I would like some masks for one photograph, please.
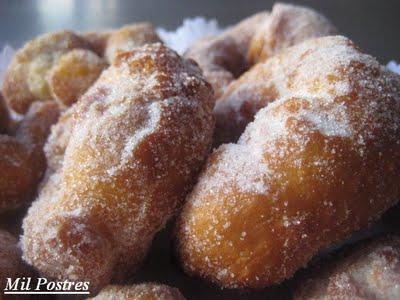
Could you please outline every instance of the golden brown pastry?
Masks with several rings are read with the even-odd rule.
[[[0,135],[0,213],[22,206],[32,199],[36,190],[37,186],[45,171],[46,167],[46,161],[43,149],[44,144],[50,131],[50,126],[56,122],[58,117],[59,112],[56,104],[48,102],[44,103],[40,102],[34,102],[25,117],[19,125],[16,130],[15,136],[7,135]]]
[[[185,299],[178,289],[166,285],[154,283],[142,283],[144,284],[126,285],[125,286],[119,285],[110,285],[106,287],[95,297],[90,299],[97,300],[183,300]]]
[[[96,293],[111,281],[119,281],[135,272],[146,253],[154,235],[176,211],[191,188],[210,148],[214,123],[212,114],[213,102],[210,86],[201,75],[200,69],[191,61],[184,60],[171,50],[160,44],[151,44],[119,55],[111,67],[104,71],[96,82],[75,105],[70,108],[54,128],[50,140],[56,150],[46,150],[48,155],[56,152],[56,160],[49,157],[53,174],[47,179],[39,196],[30,209],[23,225],[22,246],[25,260],[34,266],[45,276],[66,279],[89,281],[91,292]],[[59,135],[65,125],[70,129],[67,135]]]
[[[207,37],[199,40],[186,51],[185,57],[190,58],[196,61],[202,69],[205,77],[212,84],[216,98],[220,97],[228,84],[243,73],[248,67],[246,57],[250,41],[258,26],[266,19],[268,19],[268,12],[262,12],[247,18],[221,34],[215,37]]]
[[[309,39],[337,34],[337,30],[330,22],[330,21],[313,9],[289,4],[276,3],[272,9],[270,17],[265,20],[257,29],[251,41],[248,52],[248,60],[251,65],[263,61],[279,52],[279,51]]]
[[[59,31],[59,32],[44,34],[28,42],[24,47],[17,51],[4,77],[3,90],[4,97],[11,109],[21,114],[25,114],[28,110],[31,103],[38,100],[43,101],[52,99],[51,92],[47,80],[48,73],[53,66],[62,55],[73,49],[80,48],[88,49],[89,45],[81,37],[69,31]]]
[[[301,282],[295,293],[294,299],[322,299],[326,300],[343,299],[380,299],[393,300],[400,299],[400,238],[397,236],[389,236],[375,239],[367,243],[362,243],[348,253],[341,256],[333,257],[329,262],[314,270],[310,278]]]
[[[107,63],[93,52],[89,50],[79,49],[75,49],[61,56],[56,64],[53,66],[48,75],[48,82],[52,97],[64,106],[68,107],[75,103],[78,99],[97,79],[103,70],[107,67]]]
[[[335,36],[310,40],[286,50],[263,64],[258,65],[242,79],[241,96],[264,104],[277,99],[256,113],[254,122],[249,124],[237,143],[223,145],[213,152],[182,210],[177,227],[177,251],[187,273],[203,277],[223,287],[236,288],[261,288],[278,283],[290,277],[319,251],[342,240],[358,229],[366,227],[400,199],[400,77],[384,68],[372,57],[363,53],[347,38]],[[272,89],[277,97],[270,97]]]
[[[161,41],[156,32],[152,24],[144,22],[145,23],[136,23],[131,25],[127,25],[116,30],[111,33],[107,41],[106,47],[104,51],[104,55],[107,60],[110,64],[114,62],[119,53],[130,50],[135,47],[141,46],[147,44],[156,43]]]

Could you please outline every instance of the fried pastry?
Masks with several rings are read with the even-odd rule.
[[[281,50],[302,42],[308,39],[338,34],[336,28],[332,25],[330,21],[314,10],[306,7],[280,3],[276,3],[272,9],[270,17],[265,20],[257,29],[250,43],[248,54],[248,60],[251,65],[264,61],[268,58],[273,56]]]
[[[250,41],[257,28],[268,16],[268,12],[262,12],[249,17],[233,27],[228,29],[223,33],[215,37],[207,37],[198,41],[185,52],[185,57],[190,58],[196,61],[202,69],[205,77],[212,84],[216,98],[220,97],[228,84],[243,73],[248,67],[246,57]]]
[[[97,300],[183,300],[185,299],[178,289],[166,285],[153,283],[143,283],[145,284],[127,285],[124,286],[120,285],[110,285],[105,288],[95,297],[90,299]]]
[[[58,108],[55,103],[45,102],[47,103],[35,102],[19,125],[16,130],[15,136],[5,135],[0,135],[0,213],[22,206],[32,199],[36,190],[37,186],[45,171],[46,167],[46,161],[43,149],[44,144],[50,131],[50,126],[56,122],[59,114]]]
[[[88,49],[89,45],[81,37],[69,31],[59,31],[59,32],[44,34],[30,41],[22,48],[18,50],[6,72],[3,85],[3,95],[10,108],[16,112],[24,115],[28,110],[32,102],[40,100],[40,101],[51,100],[52,96],[47,80],[48,73],[58,59],[64,54],[73,49],[80,48]]]
[[[33,203],[24,221],[23,227],[22,246],[25,260],[34,266],[45,276],[66,279],[89,281],[91,292],[96,293],[111,281],[118,282],[135,272],[149,248],[154,235],[176,211],[191,188],[211,146],[214,123],[212,113],[214,103],[210,86],[201,75],[200,69],[191,61],[182,59],[173,51],[160,44],[151,44],[118,55],[112,66],[105,70],[93,86],[66,113],[60,120],[70,128],[69,134],[60,136],[62,141],[57,141],[62,126],[56,126],[51,138],[53,145],[57,145],[58,158],[52,164],[54,171],[46,180],[37,200]]]
[[[307,41],[284,51],[265,63],[257,66],[243,80],[248,84],[243,84],[236,95],[252,101],[259,101],[263,106],[268,102],[277,99],[257,112],[254,121],[248,125],[237,144],[224,144],[213,152],[184,206],[177,225],[177,251],[186,272],[209,280],[223,287],[236,288],[261,288],[281,282],[290,277],[319,251],[344,239],[357,230],[367,226],[398,201],[400,192],[400,77],[384,68],[372,57],[363,53],[346,37],[332,36]],[[276,91],[271,98],[271,90]]]
[[[50,71],[48,77],[48,82],[51,93],[54,99],[58,100],[62,105],[67,107],[70,106],[77,101],[80,96],[95,82],[103,70],[108,66],[107,63],[93,52],[89,50],[79,49],[74,49],[61,56],[57,62]]]
[[[111,33],[107,41],[106,47],[104,51],[104,55],[107,60],[110,64],[114,62],[119,53],[130,50],[135,47],[142,46],[146,44],[156,43],[161,41],[156,32],[152,24],[143,22],[145,23],[136,23],[131,25],[127,25],[118,29]]]
[[[333,299],[381,299],[394,300],[400,298],[400,238],[397,236],[388,236],[386,237],[381,237],[367,243],[362,243],[343,255],[334,257],[327,263],[314,269],[310,279],[300,282],[293,299],[305,299],[309,300],[314,299],[328,300]]]

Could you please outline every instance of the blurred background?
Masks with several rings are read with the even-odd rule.
[[[251,14],[261,10],[270,9],[275,1],[263,0],[136,0],[129,1],[119,0],[0,0],[0,48],[7,42],[14,47],[20,47],[24,42],[39,34],[59,29],[92,30],[98,28],[106,28],[117,27],[127,23],[142,21],[150,21],[157,26],[173,29],[180,25],[185,17],[204,16],[208,18],[216,18],[222,26],[230,25]],[[285,1],[287,2],[305,5],[315,8],[324,14],[337,26],[341,33],[351,38],[367,52],[375,56],[384,64],[391,59],[400,60],[400,0],[305,0],[303,1]]]

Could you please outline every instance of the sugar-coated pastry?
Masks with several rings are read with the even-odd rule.
[[[346,299],[378,299],[393,300],[400,299],[400,238],[397,236],[388,236],[373,239],[373,241],[361,243],[347,253],[333,257],[330,261],[314,269],[311,278],[301,281],[295,293],[294,298],[300,300],[315,300],[319,299],[323,300]]]
[[[285,51],[263,64],[257,66],[245,77],[246,83],[237,91],[236,98],[258,102],[261,107],[271,102],[268,106],[258,111],[253,122],[248,125],[237,144],[225,144],[213,152],[184,206],[177,225],[177,252],[187,273],[205,278],[223,287],[236,288],[261,288],[278,283],[292,276],[296,270],[306,265],[317,252],[342,240],[358,229],[366,227],[400,199],[400,76],[389,71],[370,56],[363,53],[346,37],[332,36],[307,41]]]
[[[3,134],[8,132],[10,119],[9,116],[8,110],[1,93],[0,91],[0,134]]]
[[[161,41],[156,32],[152,24],[144,22],[145,23],[137,23],[129,25],[124,26],[112,32],[107,40],[106,47],[104,51],[104,55],[107,60],[111,65],[117,57],[119,53],[130,50],[135,47],[142,46],[146,44],[156,43]]]
[[[48,100],[52,99],[51,92],[47,80],[48,73],[60,56],[73,49],[78,48],[89,48],[88,43],[82,38],[70,31],[61,31],[57,32],[44,34],[30,41],[22,48],[18,50],[6,72],[3,85],[3,95],[10,108],[21,114],[25,114],[28,110],[31,103],[38,100]]]
[[[107,67],[107,62],[90,50],[78,49],[74,49],[61,56],[48,74],[48,82],[52,97],[64,106],[68,107],[78,100],[78,99],[97,79],[103,70]]]
[[[18,242],[16,238],[12,235],[6,231],[0,229],[0,284],[1,290],[0,297],[2,300],[4,296],[6,300],[7,298],[3,295],[3,291],[6,285],[7,278],[12,278],[14,281],[16,278],[29,276],[33,273],[28,266],[23,262],[21,255],[21,251],[18,246]]]
[[[261,12],[247,18],[236,25],[228,29],[220,35],[213,37],[207,37],[199,40],[186,51],[185,57],[190,58],[196,61],[202,69],[205,77],[212,85],[217,99],[223,92],[228,84],[243,73],[248,67],[246,57],[250,41],[257,28],[264,20],[268,18],[268,12]]]
[[[191,188],[211,146],[214,123],[212,112],[214,103],[210,86],[201,75],[201,71],[192,61],[182,59],[173,51],[158,43],[137,48],[119,55],[111,67],[105,70],[93,86],[61,118],[62,125],[55,125],[50,139],[52,146],[46,148],[52,170],[45,182],[37,200],[32,205],[23,224],[22,246],[25,260],[37,268],[43,275],[51,278],[70,279],[90,282],[90,289],[94,294],[111,281],[118,282],[135,272],[146,253],[154,235],[176,211]],[[68,128],[69,134],[62,134],[62,128]]]
[[[166,285],[154,283],[142,283],[144,284],[126,285],[111,285],[107,286],[95,297],[90,299],[97,300],[184,300],[185,298],[178,289]]]
[[[308,39],[337,34],[337,30],[330,22],[330,21],[313,9],[289,4],[276,3],[273,8],[269,17],[257,29],[250,43],[248,54],[248,59],[250,64],[254,64],[258,62],[263,61],[279,52],[279,51],[304,41]]]
[[[37,186],[45,171],[46,167],[46,161],[43,149],[44,144],[50,131],[50,128],[57,120],[59,112],[56,104],[49,102],[34,102],[31,107],[17,128],[15,135],[0,135],[0,213],[22,206],[32,199],[36,190]]]

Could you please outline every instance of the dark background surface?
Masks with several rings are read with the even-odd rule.
[[[148,20],[159,26],[163,26],[172,29],[180,25],[184,17],[203,16],[210,18],[217,18],[222,25],[229,25],[251,14],[260,10],[270,9],[275,1],[263,0],[168,0],[136,0],[130,1],[114,0],[0,0],[0,47],[6,42],[17,48],[25,41],[41,33],[65,28],[80,30],[88,30],[98,28],[116,27],[127,23]],[[400,60],[400,0],[304,0],[302,1],[285,1],[311,6],[323,13],[337,26],[341,33],[351,38],[367,52],[375,56],[384,64],[391,59]]]

